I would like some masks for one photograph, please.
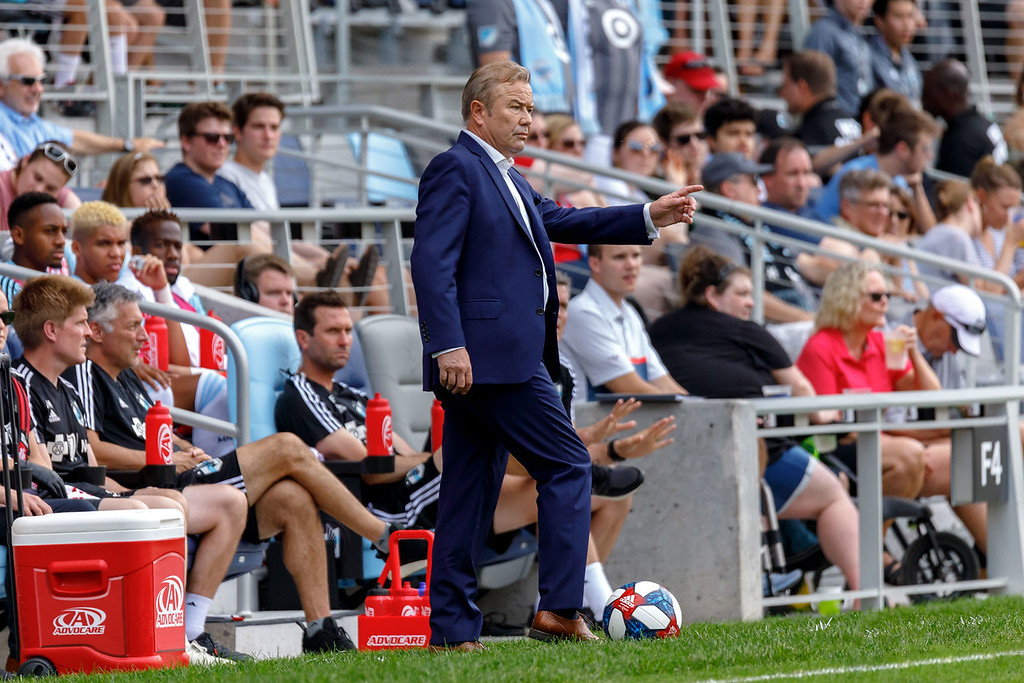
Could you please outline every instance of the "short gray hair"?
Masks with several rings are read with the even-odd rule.
[[[126,303],[137,303],[142,299],[139,294],[124,287],[113,283],[101,282],[93,285],[95,300],[93,304],[88,310],[88,316],[89,322],[94,322],[107,332],[111,332],[113,321],[117,319],[119,306]]]
[[[11,76],[9,60],[13,56],[21,54],[30,54],[37,59],[41,67],[45,67],[47,59],[44,52],[40,46],[29,40],[22,38],[11,38],[0,43],[0,78],[6,79]]]

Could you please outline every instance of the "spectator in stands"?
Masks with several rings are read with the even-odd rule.
[[[83,203],[72,215],[71,221],[72,251],[75,256],[75,265],[74,276],[90,285],[100,281],[117,282],[128,255],[128,221],[122,212],[111,204],[101,201]]]
[[[905,247],[914,247],[921,235],[917,230],[917,221],[916,208],[909,192],[893,184],[890,188],[890,216],[882,239],[892,244]],[[905,301],[915,301],[928,298],[930,291],[928,284],[919,278],[919,268],[915,260],[892,255],[882,254],[883,263],[903,269],[904,277],[894,276],[894,295],[899,294]]]
[[[939,170],[968,178],[982,157],[992,156],[998,165],[1008,160],[1008,149],[999,126],[982,115],[970,101],[969,89],[970,75],[966,66],[955,59],[946,59],[933,66],[925,75],[921,106],[929,113],[944,120],[947,125],[940,142],[935,167]]]
[[[888,224],[891,201],[890,187],[893,181],[882,172],[869,169],[861,169],[844,174],[840,187],[840,214],[832,220],[835,225],[876,238],[881,238]],[[819,287],[824,284],[828,276],[848,260],[860,260],[872,263],[879,263],[881,259],[879,252],[869,246],[863,249],[842,239],[826,236],[821,239],[820,244],[825,253],[801,254],[797,261],[801,273],[806,280]]]
[[[878,33],[869,40],[874,81],[876,85],[886,87],[900,93],[913,102],[921,99],[922,75],[915,59],[908,46],[913,42],[916,33],[919,10],[916,0],[873,0],[873,20]]]
[[[754,107],[744,100],[733,98],[723,98],[709,107],[704,114],[704,125],[708,138],[711,155],[733,152],[739,152],[749,159],[753,159],[755,152],[755,137],[758,113]]]
[[[870,0],[834,0],[826,15],[813,24],[804,41],[802,48],[820,51],[832,58],[838,78],[838,103],[845,111],[852,112],[857,110],[861,97],[874,88],[870,48],[862,32],[861,26],[870,11]]]
[[[79,435],[75,422],[81,421],[88,401],[74,395],[74,383],[59,373],[74,372],[85,359],[85,344],[91,333],[87,320],[86,306],[93,302],[92,291],[68,277],[39,277],[27,284],[14,302],[20,313],[16,319],[17,330],[27,355],[17,363],[37,413],[46,410],[47,416],[33,415],[37,439],[47,442],[41,427],[43,419],[56,422],[62,419],[54,410],[58,405],[75,437],[69,442],[65,433],[61,442],[46,443],[52,460],[78,460],[92,451],[101,464],[107,464],[84,433]],[[186,586],[185,610],[186,634],[190,656],[197,646],[205,651],[196,654],[198,661],[209,662],[215,646],[203,626],[212,597],[227,569],[245,522],[245,498],[236,491],[191,488],[182,492],[187,503],[186,531],[201,536]],[[75,421],[67,420],[68,413],[75,414]],[[134,362],[137,353],[125,358]],[[111,411],[118,412],[117,406],[108,406]]]
[[[820,179],[814,174],[810,155],[804,144],[798,139],[786,136],[774,139],[763,151],[759,160],[762,167],[771,167],[761,175],[766,191],[766,201],[762,204],[766,208],[785,212],[810,220],[816,220],[816,215],[809,203],[811,189],[821,183]],[[780,226],[768,225],[768,229],[779,234],[803,240],[811,244],[818,244],[820,237]]]
[[[888,305],[888,290],[884,275],[875,265],[856,262],[844,265],[833,273],[826,283],[815,325],[817,330],[806,343],[796,363],[819,395],[844,393],[848,390],[881,392],[940,389],[939,380],[918,347],[916,330],[906,325],[899,325],[894,333],[903,337],[907,345],[909,357],[903,370],[890,370],[886,368],[883,332],[877,329],[885,324]],[[882,494],[912,498],[918,496],[949,495],[950,475],[950,448],[948,438],[925,444],[911,432],[902,435],[896,426],[881,434]],[[962,505],[953,507],[984,552],[986,544],[986,517],[983,505]],[[856,468],[855,443],[845,438],[835,454],[852,469]],[[887,578],[895,568],[891,563],[886,569]]]
[[[284,532],[285,562],[295,580],[309,626],[303,638],[303,651],[316,652],[354,648],[348,636],[330,618],[324,547],[318,507],[369,540],[384,553],[393,527],[377,519],[351,495],[347,488],[320,464],[310,449],[292,434],[276,434],[242,446],[222,458],[212,458],[185,442],[177,442],[184,450],[174,454],[178,470],[176,487],[188,493],[189,488],[222,490],[232,486],[244,492],[250,509],[243,538],[255,543]],[[115,284],[96,285],[96,303],[89,309],[91,338],[86,365],[65,377],[75,385],[88,409],[85,417],[90,441],[100,463],[133,471],[145,464],[144,419],[151,402],[132,368],[145,337],[137,295]],[[205,487],[200,485],[223,483],[224,487]]]
[[[78,155],[141,151],[145,152],[165,146],[162,141],[146,137],[132,139],[111,137],[87,131],[67,128],[43,120],[38,113],[43,91],[45,56],[39,46],[25,39],[10,38],[0,43],[0,133],[11,143],[18,158],[29,154],[36,145],[48,140],[58,140]]]
[[[279,430],[294,433],[329,459],[362,460],[367,457],[365,416],[368,397],[360,392],[333,380],[335,373],[346,365],[351,346],[353,324],[343,298],[334,291],[312,293],[297,307],[294,321],[296,338],[302,354],[302,362],[298,372],[290,377],[276,405],[275,418]],[[395,433],[396,460],[394,473],[364,476],[363,500],[372,512],[384,520],[432,528],[436,520],[436,506],[443,466],[440,449],[432,453],[418,452]],[[495,534],[502,534],[536,522],[536,485],[518,463],[504,479],[492,529]],[[616,501],[596,497],[592,504],[591,552],[600,547],[610,552],[630,506],[629,495],[644,481],[641,473],[633,467],[625,467],[620,471],[628,475],[629,485],[615,492]],[[588,561],[586,585],[584,606],[596,615],[601,611],[611,592],[601,561],[595,554]],[[594,469],[608,482],[610,468],[595,465]]]
[[[839,186],[844,174],[852,170],[869,169],[882,171],[892,178],[896,184],[911,192],[917,210],[922,231],[926,231],[936,222],[923,183],[923,172],[930,164],[934,156],[934,145],[939,129],[934,120],[926,114],[907,108],[899,108],[879,124],[880,130],[878,152],[860,157],[847,162],[832,176],[815,205],[815,210],[821,220],[829,222],[839,213]]]
[[[640,246],[590,245],[588,257],[591,276],[582,293],[569,303],[569,320],[566,324],[563,341],[575,361],[579,377],[586,377],[588,401],[597,393],[621,393],[640,394],[687,393],[684,389],[669,377],[656,352],[651,346],[641,316],[624,298],[635,290],[641,264]]]
[[[751,77],[760,77],[765,75],[767,69],[775,64],[777,56],[779,34],[785,9],[783,0],[769,0],[765,2],[757,0],[739,0],[735,3],[737,37],[736,48],[737,71],[741,75]],[[759,13],[763,18],[763,33],[755,42],[755,32]]]
[[[800,123],[792,133],[816,154],[826,148],[849,145],[858,141],[862,134],[861,126],[853,117],[852,110],[843,109],[837,98],[837,79],[835,67],[830,56],[815,50],[805,50],[788,56],[783,62],[782,81],[779,94],[786,102],[789,113],[800,118]]]
[[[288,262],[274,254],[253,254],[239,262],[234,285],[234,294],[238,297],[280,312],[292,315],[297,301],[294,272]]]
[[[776,322],[811,321],[814,304],[814,295],[801,276],[795,264],[796,255],[784,247],[768,243],[761,252],[765,261],[766,289],[764,293],[764,311],[767,319]],[[757,181],[760,174],[769,172],[772,168],[755,163],[739,152],[715,154],[705,167],[702,175],[705,189],[742,204],[759,206]],[[751,243],[743,236],[727,232],[707,222],[699,222],[690,232],[690,244],[703,244],[713,251],[735,263],[749,263]],[[729,223],[749,225],[751,219],[741,213],[727,213],[704,207],[702,213]]]
[[[943,389],[959,389],[968,386],[958,351],[962,350],[974,358],[981,353],[982,336],[986,328],[986,310],[983,302],[976,292],[964,285],[952,284],[936,290],[929,299],[926,307],[909,313],[899,322],[915,327],[921,352],[936,374]]]
[[[765,385],[788,385],[795,396],[814,396],[814,389],[773,336],[763,327],[749,320],[754,302],[749,268],[737,265],[699,245],[687,253],[680,267],[680,289],[684,305],[658,320],[651,328],[651,341],[662,356],[672,377],[696,395],[711,398],[761,398]],[[858,513],[840,481],[791,438],[766,439],[768,461],[762,475],[771,488],[780,519],[816,519],[818,537],[825,556],[841,569],[851,589],[859,588]],[[810,415],[812,422],[827,423],[839,418],[835,410]]]
[[[978,255],[973,242],[979,238],[982,230],[981,211],[977,196],[968,184],[958,180],[949,180],[939,183],[936,194],[936,217],[939,222],[915,244],[916,249],[980,267]],[[971,284],[974,280],[941,267],[922,262],[918,268],[922,274],[936,276],[947,282]],[[930,282],[927,286],[934,290],[943,285]],[[983,286],[979,280],[974,286]]]
[[[1024,71],[1020,71],[1015,84],[1014,99],[1015,110],[1004,122],[1002,128],[1003,134],[1009,148],[1019,156],[1024,150]],[[1021,0],[1021,8],[1024,9],[1024,0]],[[1024,12],[1020,16],[1024,22]]]
[[[981,211],[981,231],[973,240],[978,262],[984,267],[993,269],[1012,277],[1020,286],[1024,285],[1024,249],[1019,249],[1020,241],[1024,240],[1024,221],[1019,211],[1022,194],[1022,179],[1013,167],[1007,164],[998,164],[989,156],[978,162],[970,177],[970,183],[977,195]]]
[[[549,0],[476,0],[467,4],[467,18],[470,31],[471,47],[477,66],[501,60],[510,60],[525,66],[533,73],[545,75],[534,83],[534,104],[537,109],[548,112],[573,112],[574,88],[573,66],[561,19]]]
[[[31,192],[15,198],[8,210],[8,220],[14,247],[10,263],[41,272],[51,272],[67,274],[64,253],[65,238],[67,233],[67,224],[56,198],[45,193]],[[19,291],[24,283],[16,278],[0,275],[0,288],[11,302]]]
[[[669,103],[673,102],[691,106],[701,115],[712,102],[712,94],[719,86],[715,71],[705,56],[692,52],[677,52],[663,68],[663,76],[673,89],[667,95]]]
[[[48,141],[40,144],[28,155],[19,160],[14,168],[0,172],[0,231],[4,232],[9,231],[7,211],[16,197],[29,192],[40,192],[52,195],[56,198],[61,208],[73,210],[81,204],[80,198],[67,186],[67,182],[75,175],[79,167],[79,162],[62,143],[54,141]]]
[[[165,210],[171,208],[166,193],[164,176],[161,172],[157,159],[149,153],[122,154],[112,165],[108,174],[101,199],[116,206],[125,208],[136,207],[152,210]]]
[[[707,137],[700,111],[689,104],[671,101],[657,113],[652,122],[666,150],[661,163],[661,177],[674,185],[683,186],[690,184],[700,183],[700,173],[709,152]]]

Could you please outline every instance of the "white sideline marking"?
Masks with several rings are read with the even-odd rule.
[[[1006,652],[969,655],[884,664],[841,667],[833,667],[809,671],[798,671],[790,673],[778,673],[755,676],[724,679],[707,679],[699,683],[753,683],[759,681],[794,679],[843,674],[901,670],[929,666],[977,661],[993,660],[999,658],[1024,656],[1024,649]]]

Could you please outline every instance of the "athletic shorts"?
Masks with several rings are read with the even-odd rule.
[[[794,446],[784,451],[778,460],[768,465],[765,470],[764,477],[773,495],[777,513],[783,512],[792,500],[796,498],[808,483],[814,468],[817,464],[815,459],[805,450],[799,446]]]
[[[176,476],[175,486],[179,491],[189,486],[212,484],[224,484],[234,486],[244,493],[246,489],[243,476],[238,462],[237,451],[233,451],[223,456],[202,462],[191,470],[182,473]],[[267,540],[260,537],[254,506],[249,506],[246,525],[241,537],[244,541],[255,544],[261,543]]]
[[[432,458],[428,458],[425,462],[410,470],[402,480],[384,484],[370,485],[362,484],[362,501],[374,515],[386,522],[400,522],[408,526],[418,526],[424,528],[433,528],[436,524],[438,498],[441,474],[437,469]]]

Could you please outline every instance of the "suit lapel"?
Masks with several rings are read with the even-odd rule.
[[[529,236],[527,225],[524,222],[519,208],[511,194],[509,189],[502,176],[501,172],[483,148],[471,137],[464,133],[460,135],[458,142],[477,155],[486,172],[496,187],[517,224]],[[533,223],[533,217],[535,212],[531,212],[530,203],[524,199],[524,203]],[[510,173],[515,185],[516,174]]]

